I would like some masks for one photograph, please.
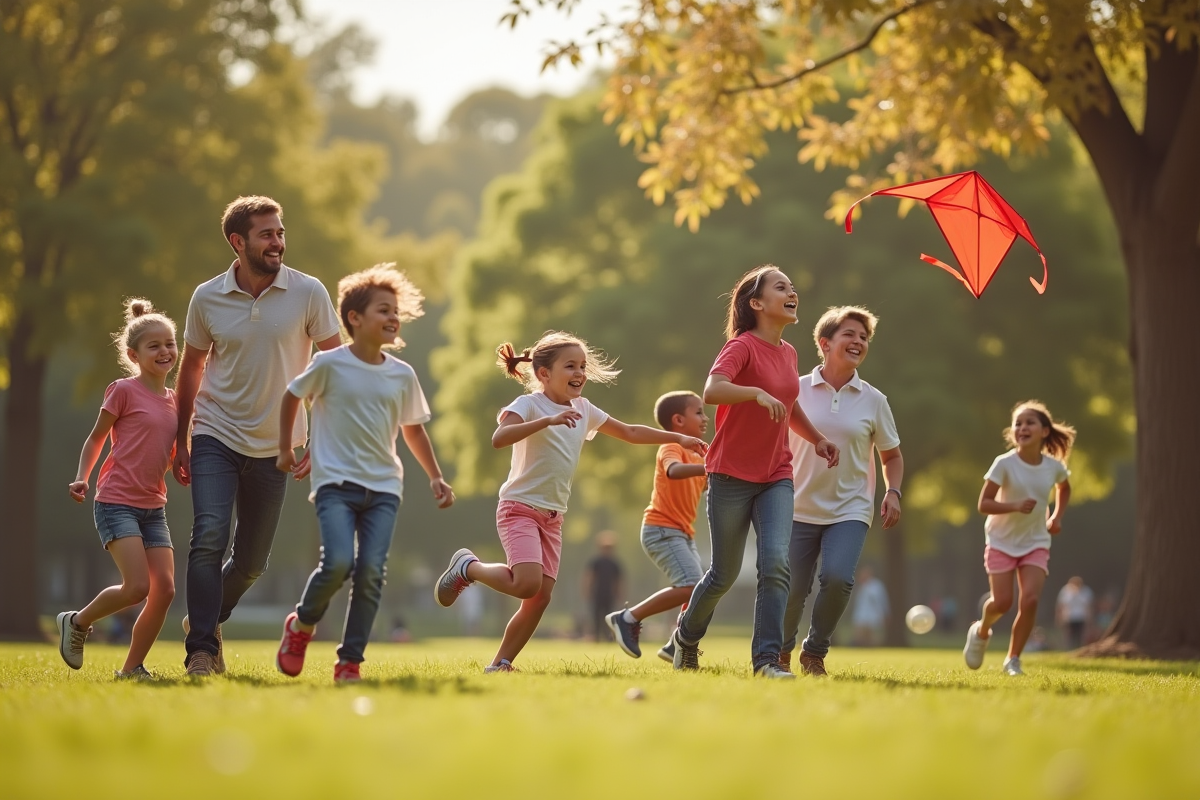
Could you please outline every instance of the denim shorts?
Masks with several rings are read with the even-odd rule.
[[[644,525],[641,532],[641,543],[644,550],[650,558],[666,575],[672,587],[691,587],[699,583],[704,573],[698,551],[693,537],[680,530],[662,526]]]
[[[141,537],[145,549],[156,547],[173,547],[165,514],[165,507],[150,509],[144,509],[126,505],[95,501],[94,506],[94,519],[102,544],[106,550],[113,540],[128,537]]]

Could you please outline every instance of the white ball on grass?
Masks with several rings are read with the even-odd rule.
[[[936,617],[934,612],[929,606],[923,605],[915,605],[907,613],[905,619],[907,627],[914,633],[919,635],[928,633],[934,628],[936,621]]]
[[[625,694],[626,699],[632,701],[639,701],[645,699],[645,693],[641,688],[635,687],[631,687]]]

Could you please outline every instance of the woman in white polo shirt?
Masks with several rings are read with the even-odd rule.
[[[799,403],[811,422],[839,447],[842,457],[837,469],[827,469],[826,461],[815,454],[813,446],[793,433],[794,512],[789,554],[791,582],[784,622],[785,641],[781,655],[782,665],[790,667],[804,605],[820,557],[820,587],[813,605],[812,622],[801,649],[799,667],[806,675],[825,676],[824,661],[835,629],[849,602],[858,561],[873,518],[875,489],[874,450],[879,449],[886,489],[881,508],[884,529],[892,527],[899,519],[903,461],[893,416],[885,395],[860,378],[857,369],[865,359],[878,320],[865,308],[846,306],[829,309],[816,324],[814,338],[822,363],[800,379]]]

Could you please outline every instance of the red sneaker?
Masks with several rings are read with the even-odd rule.
[[[276,666],[281,673],[293,677],[298,676],[302,671],[307,647],[313,636],[313,632],[298,632],[292,629],[292,622],[297,619],[297,614],[293,611],[285,620],[282,639],[276,658]]]
[[[341,683],[361,681],[360,664],[355,662],[339,662],[335,665],[334,672],[334,679],[335,683]]]

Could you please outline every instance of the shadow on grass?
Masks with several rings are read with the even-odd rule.
[[[455,694],[483,694],[485,689],[471,683],[463,676],[432,677],[412,675],[400,675],[384,678],[366,678],[351,684],[328,684],[323,686],[306,683],[295,683],[254,675],[227,675],[207,678],[196,678],[184,676],[170,677],[159,676],[154,679],[136,683],[138,687],[155,688],[172,688],[203,687],[215,681],[221,681],[266,689],[324,689],[336,691],[348,690],[356,687],[399,691],[403,693],[434,695],[444,692]]]
[[[1063,658],[1048,662],[1056,669],[1074,672],[1109,672],[1135,676],[1176,676],[1200,678],[1200,662],[1164,662],[1126,661],[1118,659]]]
[[[917,677],[899,677],[883,675],[874,675],[859,673],[839,673],[834,677],[837,682],[851,682],[875,684],[890,689],[902,689],[906,688],[934,690],[941,689],[973,691],[994,691],[998,686],[963,680],[945,679],[928,679]]]

